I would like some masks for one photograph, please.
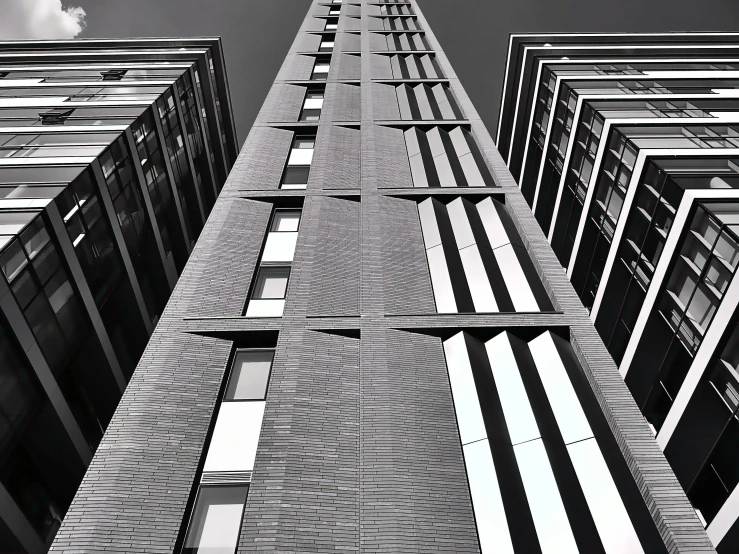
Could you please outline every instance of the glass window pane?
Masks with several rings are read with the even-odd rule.
[[[226,394],[226,400],[261,400],[265,399],[268,382],[274,353],[270,351],[253,351],[243,350],[236,353]]]
[[[271,229],[272,232],[297,232],[299,225],[301,213],[299,210],[277,210],[275,213]]]
[[[254,294],[254,298],[261,299],[284,299],[290,271],[290,267],[267,267],[260,269],[257,283]]]
[[[236,487],[227,487],[204,487],[200,489],[193,516],[185,543],[184,554],[222,554],[233,553],[237,547],[242,516],[248,488],[244,486]]]
[[[283,180],[283,184],[294,185],[306,185],[307,183],[310,170],[310,166],[288,166],[285,171]]]

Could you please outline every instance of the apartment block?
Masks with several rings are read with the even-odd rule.
[[[631,393],[719,553],[739,551],[739,472],[736,463],[739,349],[737,325],[739,282],[733,280],[739,260],[739,125],[739,79],[736,34],[726,33],[667,34],[511,35],[497,140],[499,149],[537,221]]]
[[[137,39],[128,41],[90,40],[0,43],[0,373],[0,552],[46,552],[54,537],[211,211],[238,152],[220,39]]]

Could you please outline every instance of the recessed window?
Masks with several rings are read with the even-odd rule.
[[[247,486],[210,486],[201,488],[198,494],[192,519],[188,531],[183,554],[230,554],[234,552],[238,544],[239,535],[248,488]]]
[[[270,231],[273,232],[297,232],[299,227],[301,212],[300,210],[277,210],[275,213]]]
[[[316,60],[311,77],[312,80],[326,80],[329,72],[330,66],[329,60]]]
[[[322,38],[319,48],[319,51],[324,52],[332,52],[335,44],[335,35],[327,35]]]
[[[238,350],[235,356],[226,394],[224,400],[265,400],[274,353],[270,350]]]
[[[338,16],[340,13],[340,9],[339,7],[333,8],[335,7],[331,7],[329,10],[329,15],[334,15]]]
[[[326,21],[325,30],[329,31],[333,30],[337,30],[338,26],[338,18],[328,18]]]
[[[260,268],[253,296],[254,299],[284,299],[286,293],[287,285],[290,273],[290,267],[274,267],[268,266]]]
[[[281,188],[306,188],[310,171],[315,143],[315,136],[310,135],[299,135],[294,138],[283,177]]]
[[[306,95],[300,117],[300,121],[319,121],[324,97],[324,90],[309,90]]]

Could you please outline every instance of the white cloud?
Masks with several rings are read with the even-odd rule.
[[[81,7],[63,7],[61,0],[0,0],[2,16],[0,18],[0,40],[27,39],[67,39],[74,38],[83,30],[85,23],[84,19],[86,14]]]

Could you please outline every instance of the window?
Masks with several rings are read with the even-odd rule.
[[[326,21],[325,30],[329,31],[332,30],[336,30],[338,27],[338,18],[328,18]]]
[[[294,139],[283,177],[281,188],[286,189],[303,189],[307,187],[308,180],[315,142],[315,136],[297,135]]]
[[[319,51],[324,52],[332,52],[335,44],[335,35],[327,35],[322,37],[321,42],[319,47]]]
[[[334,8],[335,7],[331,7],[329,10],[329,15],[334,15],[338,16],[340,13],[340,7]]]
[[[307,91],[300,117],[300,121],[317,121],[320,119],[320,115],[322,108],[324,96],[324,90],[309,90]]]
[[[209,486],[200,488],[182,554],[225,554],[235,552],[238,542],[241,524],[248,488],[247,486]]]
[[[270,230],[272,232],[297,232],[300,223],[301,211],[297,210],[276,210]]]
[[[74,109],[52,109],[45,112],[40,112],[38,115],[42,125],[58,125],[63,124],[68,117],[74,112]]]
[[[316,60],[311,77],[311,80],[315,80],[326,81],[330,66],[330,59],[325,60]]]
[[[237,400],[265,400],[266,394],[274,353],[270,350],[241,350],[236,353],[226,393],[224,400],[230,401]]]
[[[105,71],[101,71],[100,74],[103,81],[120,81],[127,72],[127,70],[107,70]]]
[[[260,268],[253,298],[258,299],[284,299],[290,272],[290,267],[274,267],[268,266]]]

